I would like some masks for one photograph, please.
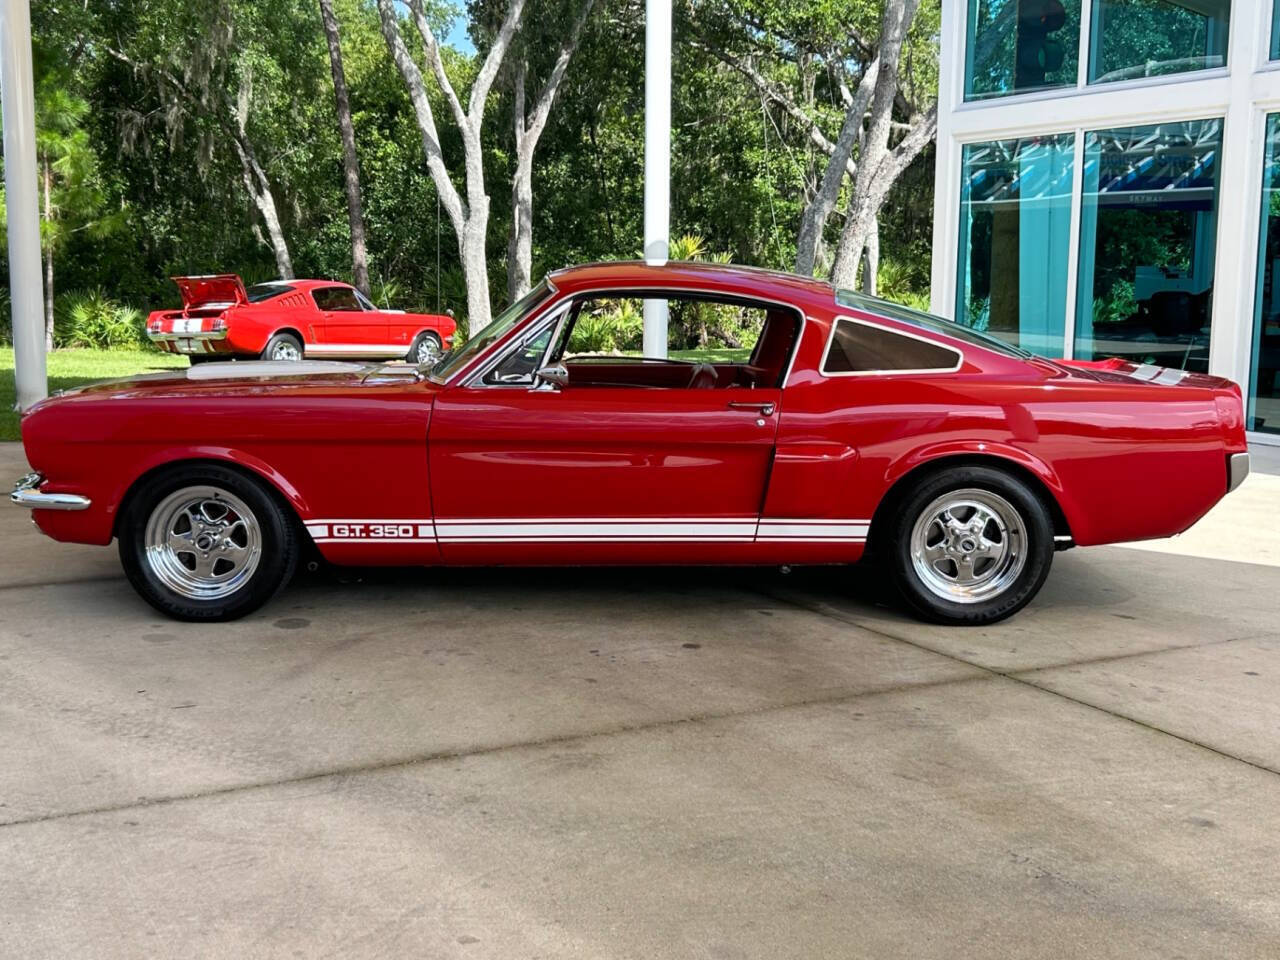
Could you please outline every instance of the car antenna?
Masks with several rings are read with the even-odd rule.
[[[436,190],[437,198],[437,228],[436,245],[437,249],[436,292],[436,315],[440,314],[441,301],[440,282],[441,269],[440,267],[441,261],[440,254],[441,232],[440,223],[441,219],[440,198],[438,186]]]

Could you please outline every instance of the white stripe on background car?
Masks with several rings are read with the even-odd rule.
[[[404,542],[408,543],[587,542],[750,542],[756,540],[776,542],[865,542],[870,521],[849,519],[737,518],[550,518],[386,519],[308,519],[305,526],[316,543],[352,542],[367,543]]]

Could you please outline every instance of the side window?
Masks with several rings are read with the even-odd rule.
[[[883,372],[952,371],[959,369],[962,357],[959,351],[934,342],[861,321],[838,319],[821,369],[824,375],[840,375]]]
[[[354,294],[361,309],[365,311],[376,311],[378,308],[373,305],[366,297],[357,290]]]
[[[700,293],[674,296],[665,291],[629,291],[624,294],[598,294],[575,300],[572,314],[548,355],[551,361],[565,364],[568,387],[625,387],[683,389],[777,388],[803,323],[800,312],[791,308]],[[644,307],[647,299],[666,303],[668,344],[665,358],[643,354]]]
[[[321,287],[313,290],[312,295],[318,309],[329,312],[361,312],[362,308],[357,300],[353,289],[344,287]]]
[[[724,364],[747,363],[764,329],[767,311],[764,307],[700,297],[683,298],[660,296],[667,304],[668,322],[667,357],[673,360]],[[561,353],[561,358],[593,357],[640,358],[643,354],[643,335],[644,299],[639,297],[596,296],[581,300],[577,316]]]

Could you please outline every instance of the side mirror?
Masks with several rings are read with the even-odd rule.
[[[540,380],[561,387],[567,386],[570,378],[568,370],[563,363],[557,363],[542,367],[536,371],[536,377]]]

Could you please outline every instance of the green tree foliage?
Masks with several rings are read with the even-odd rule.
[[[32,0],[41,139],[55,160],[54,226],[46,229],[57,254],[58,289],[144,312],[179,303],[172,275],[232,271],[251,282],[278,276],[282,264],[262,209],[269,194],[294,274],[350,280],[352,259],[342,159],[328,51],[316,0],[138,0],[77,6],[74,17],[50,0]],[[794,262],[797,227],[820,160],[797,121],[703,43],[706,33],[735,29],[734,44],[769,37],[777,55],[757,61],[773,82],[811,93],[807,107],[838,126],[842,108],[835,70],[813,71],[815,53],[861,62],[875,45],[879,8],[875,0],[720,0],[679,9],[673,67],[672,229],[735,262],[789,269]],[[533,164],[533,277],[569,263],[638,256],[643,238],[643,0],[597,0],[559,91]],[[466,293],[453,228],[437,217],[437,193],[423,162],[422,143],[403,80],[391,60],[373,0],[334,0],[358,154],[373,298],[399,308],[454,309],[465,324]],[[515,150],[513,76],[504,73],[493,86],[484,135],[486,188],[492,200],[486,247],[494,309],[505,303]],[[927,287],[932,158],[927,150],[883,213],[884,260],[895,263],[894,294],[918,297]],[[566,0],[528,0],[533,20],[520,48],[528,63],[531,97],[545,74]],[[930,89],[936,82],[936,5],[925,4],[904,54],[904,83]],[[500,18],[504,3],[471,4],[467,20],[478,48]],[[445,68],[458,89],[467,90],[476,69],[475,55],[445,47]],[[440,122],[441,150],[460,167],[462,147],[455,124]],[[463,11],[436,4],[427,13],[440,37]],[[705,336],[718,344],[736,337],[724,324],[712,324]],[[438,119],[450,113],[435,84],[427,86]],[[691,316],[687,338],[697,346],[704,324]],[[430,72],[416,43],[412,54]]]

